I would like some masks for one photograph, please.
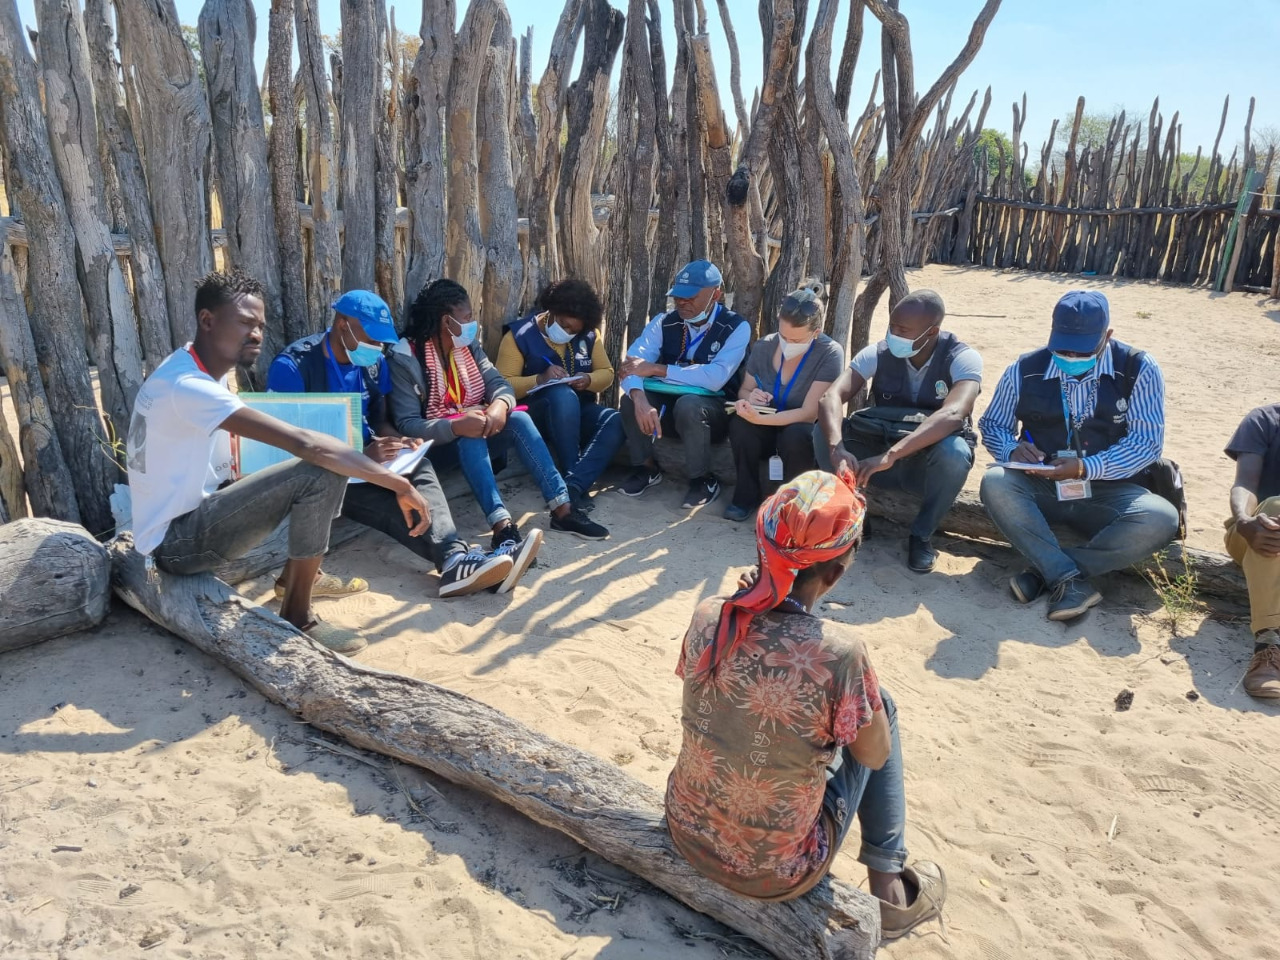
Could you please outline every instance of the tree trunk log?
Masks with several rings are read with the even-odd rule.
[[[374,264],[375,290],[391,307],[393,315],[398,316],[402,311],[403,293],[396,257],[395,219],[399,201],[399,79],[399,52],[395,41],[394,7],[389,22],[385,0],[377,0],[374,10],[376,63],[375,86],[375,159],[376,163],[374,220],[375,236]]]
[[[85,33],[78,6],[66,0],[38,0],[37,15],[41,34],[40,61],[44,82],[44,103],[52,155],[62,186],[75,238],[77,273],[87,310],[90,339],[103,406],[119,437],[127,432],[134,399],[143,381],[143,365],[133,304],[111,236],[105,186],[100,160],[97,120],[94,111]]]
[[[13,520],[28,516],[25,487],[21,459],[18,452],[18,447],[9,428],[7,416],[0,416],[0,526]],[[6,313],[7,307],[0,302],[0,326],[10,322]],[[0,346],[0,373],[5,369],[5,351]],[[5,335],[0,332],[0,339]]]
[[[327,327],[330,319],[330,303],[342,290],[341,246],[335,218],[338,214],[334,174],[335,152],[330,92],[325,70],[325,58],[319,26],[317,0],[296,0],[295,17],[300,72],[305,97],[309,195],[312,212],[311,247],[312,258],[308,289],[310,330],[318,331]]]
[[[107,438],[89,376],[82,302],[74,262],[75,240],[50,148],[34,63],[25,46],[14,0],[0,0],[0,133],[6,148],[7,194],[23,213],[32,262],[39,266],[30,273],[31,331],[53,423],[68,467],[81,522],[94,533],[107,534],[113,529],[108,499],[115,463],[100,445]]]
[[[22,454],[22,484],[16,491],[7,483],[8,512],[11,520],[26,514],[25,508],[19,510],[17,497],[24,486],[33,514],[79,523],[80,513],[75,494],[76,488],[64,456],[42,380],[26,308],[16,280],[14,266],[4,234],[0,230],[0,363],[7,381],[19,424],[18,444]]]
[[[344,231],[342,241],[342,290],[374,290],[376,243],[376,107],[378,99],[378,82],[381,76],[376,39],[374,0],[340,0],[342,39],[342,76],[340,122],[342,134],[341,145],[342,203]]]
[[[52,519],[20,519],[0,526],[0,653],[96,626],[105,618],[111,599],[110,562],[106,548],[76,524]]]
[[[227,586],[208,575],[180,578],[160,574],[159,583],[148,583],[142,563],[126,535],[111,546],[115,590],[125,602],[227,666],[262,693],[320,729],[339,735],[353,744],[414,764],[499,800],[646,879],[694,909],[709,914],[788,960],[873,957],[879,934],[879,902],[850,883],[828,878],[804,897],[784,903],[764,903],[740,897],[697,874],[675,849],[667,833],[660,794],[607,762],[534,731],[489,706],[421,680],[374,669],[324,649],[284,621],[233,594]]]
[[[292,342],[314,331],[307,294],[301,220],[298,208],[297,182],[299,161],[297,140],[298,114],[294,90],[292,64],[294,11],[293,0],[272,0],[269,16],[267,82],[272,120],[270,133],[269,158],[275,233],[278,241],[284,340]]]
[[[192,292],[196,280],[213,269],[214,262],[210,235],[206,166],[211,148],[209,107],[197,67],[184,41],[173,0],[151,0],[147,2],[123,2],[116,4],[121,55],[126,74],[132,78],[125,91],[135,101],[131,115],[142,142],[157,246],[163,268],[171,336],[174,347],[192,340],[196,326]]]
[[[649,211],[653,198],[657,125],[655,83],[665,85],[665,76],[655,77],[649,29],[660,31],[660,24],[646,24],[646,3],[641,0],[630,0],[625,25],[625,56],[630,62],[628,66],[632,73],[635,102],[631,144],[627,154],[629,170],[629,196],[623,199],[631,216],[628,234],[629,302],[621,303],[616,314],[620,322],[625,316],[647,321],[651,304],[650,285],[653,281],[649,240]],[[632,109],[631,104],[619,104],[619,109]],[[607,70],[604,83],[607,88]]]
[[[479,209],[480,227],[485,249],[485,266],[483,275],[481,327],[485,334],[485,349],[495,357],[506,324],[516,316],[519,309],[523,282],[523,267],[517,230],[518,214],[513,164],[511,111],[508,96],[514,49],[510,18],[505,8],[500,7],[486,59],[478,106],[477,127],[479,188],[484,200]]]
[[[132,124],[118,77],[119,65],[114,54],[115,46],[112,28],[107,21],[103,0],[85,0],[84,14],[99,129],[111,159],[129,238],[129,265],[145,373],[151,373],[174,349],[167,304],[164,272],[157,246],[150,198]]]

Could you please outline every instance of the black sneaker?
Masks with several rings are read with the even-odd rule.
[[[512,565],[504,580],[498,585],[495,592],[502,594],[510,591],[533,563],[541,546],[543,538],[542,531],[535,528],[523,536],[515,523],[509,523],[492,537],[493,556],[506,556],[511,560]]]
[[[709,504],[717,498],[721,490],[718,480],[712,474],[701,478],[697,478],[691,481],[685,498],[682,505],[684,509],[691,509]]]
[[[1037,599],[1045,589],[1045,584],[1043,579],[1035,569],[1027,569],[1011,578],[1009,583],[1012,594],[1019,603],[1028,604]]]
[[[468,595],[493,586],[504,580],[510,572],[513,565],[512,558],[505,554],[488,554],[478,548],[471,548],[441,574],[439,594],[442,598]]]
[[[584,492],[575,487],[571,486],[568,489],[570,500],[571,509],[579,511],[583,513],[589,513],[593,511],[595,507],[594,496],[588,491]]]
[[[1074,577],[1061,582],[1053,588],[1049,602],[1048,618],[1057,621],[1068,621],[1077,618],[1101,601],[1101,595],[1088,581],[1081,577]]]
[[[930,540],[911,535],[908,542],[908,566],[913,572],[922,573],[932,572],[936,563],[937,553],[932,546]]]
[[[607,539],[610,531],[602,525],[593,521],[578,509],[571,508],[567,513],[562,516],[552,515],[550,525],[553,531],[572,534],[582,539],[595,541]]]
[[[659,484],[662,479],[662,472],[657,468],[651,468],[644,465],[635,469],[619,489],[625,495],[633,497],[640,497],[649,487]]]

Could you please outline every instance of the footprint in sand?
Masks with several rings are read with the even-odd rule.
[[[350,873],[335,878],[333,888],[325,894],[327,899],[337,901],[347,900],[366,895],[389,897],[419,891],[430,896],[440,892],[437,884],[427,874],[397,866],[388,867],[364,873]]]

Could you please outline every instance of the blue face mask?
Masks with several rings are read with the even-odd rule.
[[[451,334],[455,348],[467,348],[474,342],[478,334],[478,321],[472,321],[465,323],[459,323],[461,330],[460,334]],[[449,317],[456,323],[458,322],[455,318]]]
[[[352,347],[347,346],[345,336],[342,336],[343,346],[347,353],[351,364],[360,367],[366,367],[375,365],[383,358],[382,346],[366,344],[357,340],[356,345]]]
[[[890,333],[886,333],[886,343],[889,351],[895,358],[906,359],[916,356],[923,348],[923,344],[919,347],[915,347],[915,341]]]
[[[1081,358],[1064,356],[1055,352],[1052,356],[1053,362],[1064,375],[1075,377],[1088,373],[1095,365],[1097,361],[1097,355]]]

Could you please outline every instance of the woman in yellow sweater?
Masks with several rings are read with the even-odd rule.
[[[513,388],[517,399],[529,404],[529,413],[557,459],[574,506],[590,510],[589,491],[625,441],[619,411],[600,404],[597,395],[611,386],[615,374],[598,334],[603,315],[602,302],[588,283],[570,278],[550,284],[538,297],[535,312],[510,323],[500,345],[496,367]]]

